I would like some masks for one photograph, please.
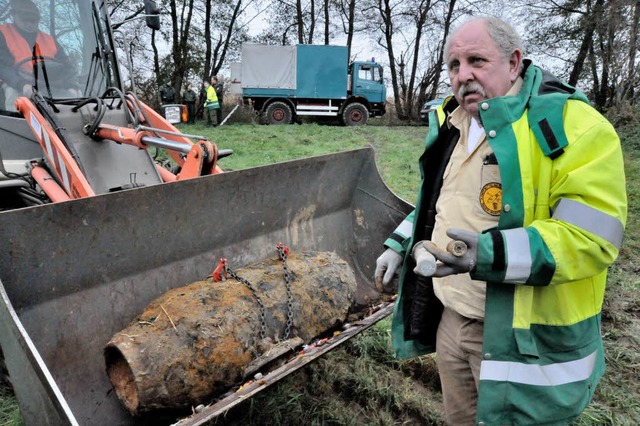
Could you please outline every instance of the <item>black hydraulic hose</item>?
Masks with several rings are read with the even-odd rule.
[[[34,89],[37,93],[39,91],[38,86],[38,64],[40,63],[42,68],[45,84],[49,99],[53,97],[50,86],[47,72],[44,57],[38,54],[39,44],[35,43],[32,50],[32,58],[34,81]],[[50,103],[55,112],[58,113],[59,111],[55,105],[56,104]]]
[[[131,113],[135,121],[132,123],[135,127],[139,126],[141,122],[141,118],[146,119],[142,110],[139,99],[137,97],[134,92],[127,91],[125,94],[125,98],[130,101],[132,105],[131,109],[132,109]]]
[[[104,100],[110,92],[115,92],[120,100],[120,104],[115,108],[119,108],[123,104],[127,123],[132,124],[137,121],[134,117],[132,112],[130,110],[126,101],[126,97],[124,93],[117,87],[112,86],[107,88],[102,97]]]
[[[73,145],[68,143],[62,127],[58,126],[56,121],[47,108],[48,102],[37,92],[32,95],[32,100],[38,110],[52,127],[63,144],[76,162],[82,173],[86,175],[78,154],[77,151]]]
[[[97,100],[99,101],[97,105],[98,111],[98,113],[93,121],[92,125],[87,129],[86,134],[90,136],[93,136],[96,131],[101,123],[104,116],[106,112],[106,107],[103,102],[99,99]]]
[[[105,31],[104,33],[99,14],[95,1],[92,1],[92,6],[94,26],[96,30],[96,34],[99,46],[102,50],[100,57],[103,63],[103,69],[105,73],[109,71],[108,56],[112,53],[104,37]]]
[[[7,171],[4,166],[4,162],[0,151],[0,172],[4,175],[10,178],[15,179],[22,179],[23,177],[17,174],[10,172]]]
[[[97,104],[102,103],[100,99],[96,97],[89,97],[91,98],[86,98],[84,99],[75,106],[72,108],[72,112],[76,112],[82,107],[92,102]],[[96,104],[96,109],[97,111],[98,107]]]
[[[132,102],[136,107],[137,111],[139,112],[143,119],[142,121],[150,124],[150,122],[142,107],[141,108],[141,103],[139,99],[135,93],[129,91],[127,94],[132,100]],[[157,133],[157,132],[150,128],[146,130],[151,132],[157,137],[161,137],[161,135]],[[139,119],[138,122],[140,121]]]
[[[91,125],[83,130],[86,135],[92,136],[95,132],[102,121],[106,111],[106,108],[101,99],[97,97],[93,97],[91,98],[87,98],[81,101],[79,104],[72,108],[72,112],[77,112],[81,108],[86,105],[90,103],[96,103],[96,108],[97,114]]]
[[[0,189],[13,188],[29,188],[30,184],[26,181],[22,179],[13,179],[9,180],[0,180]]]
[[[39,197],[32,195],[34,194],[24,193],[23,191],[19,191],[19,194],[22,200],[30,202],[30,205],[40,205],[45,204],[45,200],[40,199]]]
[[[148,123],[150,123],[149,122],[148,118],[144,112],[143,108],[141,107],[141,103],[139,99],[135,93],[130,91],[129,90],[126,94],[131,100],[134,105],[135,105],[136,109],[142,117],[142,121]],[[139,116],[137,120],[139,124],[140,122]],[[156,134],[156,136],[160,136],[158,135]]]
[[[23,193],[27,193],[34,197],[38,198],[45,201],[49,199],[47,195],[35,189],[35,179],[34,182],[32,186],[28,187],[20,188],[19,191]]]

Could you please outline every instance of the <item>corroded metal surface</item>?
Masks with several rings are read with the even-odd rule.
[[[245,285],[234,279],[216,283],[211,278],[171,290],[152,302],[131,324],[112,338],[105,350],[108,375],[119,397],[133,414],[161,408],[174,408],[195,406],[214,395],[226,391],[242,378],[243,369],[258,356],[270,349],[270,343],[281,339],[287,320],[287,297],[281,262],[275,257],[235,272],[254,286],[256,295]],[[293,298],[292,308],[293,320],[291,333],[306,342],[344,321],[354,301],[356,282],[354,273],[346,262],[332,252],[299,252],[290,254],[287,261],[289,269],[293,275],[291,290]],[[256,294],[264,303],[267,338],[270,342],[262,341],[260,337],[260,319]]]

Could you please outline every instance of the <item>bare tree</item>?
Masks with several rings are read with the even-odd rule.
[[[304,28],[303,11],[302,0],[296,0],[296,19],[298,39],[298,44],[304,44]]]
[[[509,0],[508,7],[497,8],[506,0],[481,1],[477,0],[324,0],[321,5],[314,0],[194,0],[164,0],[163,29],[158,32],[137,33],[147,40],[128,44],[118,40],[119,46],[132,50],[136,80],[150,73],[159,81],[170,78],[178,90],[183,80],[195,75],[204,78],[220,73],[229,61],[238,57],[241,43],[247,39],[247,9],[252,3],[267,7],[269,27],[256,40],[274,44],[312,43],[321,36],[323,44],[329,44],[334,33],[344,33],[351,60],[356,35],[371,39],[384,53],[386,73],[399,117],[403,119],[415,118],[422,102],[446,93],[447,87],[445,71],[444,45],[454,22],[464,14],[502,14],[527,30],[524,34],[527,50],[541,58],[541,64],[586,92],[601,109],[625,101],[634,102],[638,92],[638,72],[637,37],[640,18],[640,0]],[[113,0],[112,7],[113,22],[134,18],[141,13],[140,5],[123,0]],[[164,43],[171,47],[169,55],[160,57]],[[153,51],[143,52],[144,46],[150,45]]]
[[[405,114],[409,117],[417,115],[413,112],[415,106],[414,99],[414,86],[416,82],[416,78],[421,48],[423,29],[427,21],[427,17],[431,9],[431,0],[422,0],[418,3],[418,7],[409,12],[409,15],[415,26],[415,40],[413,44],[412,66],[411,66],[409,79],[406,90],[403,94],[404,101],[406,108]]]
[[[449,36],[451,30],[452,22],[456,8],[456,0],[451,0],[446,8],[444,8],[444,14],[441,19],[436,14],[436,19],[441,23],[442,33],[442,38],[438,42],[435,49],[436,55],[435,61],[433,65],[423,70],[423,73],[419,83],[419,88],[415,106],[419,108],[426,100],[436,98],[441,85],[441,80],[443,77],[444,61],[445,63],[444,52],[445,43]]]
[[[209,78],[211,67],[212,45],[211,29],[211,25],[212,7],[211,0],[205,0],[204,9],[204,34],[205,48],[204,67],[203,72],[201,76],[202,80],[206,80]]]
[[[343,31],[347,38],[346,44],[348,48],[348,57],[351,58],[351,49],[355,32],[362,31],[367,27],[356,28],[355,16],[356,10],[356,0],[335,0],[335,6],[340,17],[342,24]]]
[[[392,0],[371,0],[365,10],[366,15],[371,24],[369,31],[376,35],[376,40],[387,55],[395,107],[399,120],[415,119],[419,111],[418,105],[424,100],[427,89],[435,95],[440,85],[440,78],[443,66],[443,57],[442,48],[444,40],[447,37],[456,8],[456,1],[426,0],[397,1]],[[428,39],[430,43],[424,44]]]
[[[377,43],[386,51],[389,64],[389,69],[393,91],[394,101],[398,115],[401,119],[405,117],[401,101],[400,82],[394,43],[394,36],[396,32],[395,25],[397,17],[401,15],[402,1],[391,2],[393,0],[372,0],[371,4],[367,6],[364,10],[368,19],[372,25],[371,29],[377,33]]]
[[[330,1],[328,0],[323,0],[323,5],[324,27],[324,44],[327,45],[329,44],[330,30]]]
[[[174,66],[171,80],[175,90],[178,94],[181,88],[183,79],[190,68],[188,43],[193,14],[194,0],[188,0],[180,2],[176,0],[170,0],[169,4],[172,27],[172,43],[171,56],[173,60]]]
[[[527,33],[527,41],[532,51],[549,60],[545,62],[557,73],[571,84],[582,88],[591,98],[599,109],[605,109],[626,99],[633,103],[633,92],[638,83],[633,77],[637,68],[636,45],[635,39],[638,25],[636,18],[638,4],[637,0],[589,0],[585,1],[571,0],[553,0],[531,1],[527,0],[521,2],[521,10],[526,11],[522,15],[527,17],[524,23],[532,30]]]
[[[628,67],[627,76],[620,93],[620,98],[634,100],[636,91],[635,90],[638,83],[637,71],[638,67],[636,63],[636,56],[638,49],[637,41],[638,35],[638,29],[640,21],[640,0],[637,0],[633,8],[633,18],[631,24],[629,40]]]
[[[598,16],[603,13],[604,0],[596,0],[595,5],[590,1],[585,2],[586,10],[582,15],[583,25],[583,32],[582,41],[571,72],[569,78],[569,84],[576,85],[580,76],[594,37],[595,30],[598,23]]]

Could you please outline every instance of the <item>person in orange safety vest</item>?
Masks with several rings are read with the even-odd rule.
[[[4,109],[15,111],[15,100],[21,96],[31,96],[35,82],[34,69],[41,62],[49,59],[62,66],[57,68],[68,72],[73,68],[66,54],[53,37],[39,30],[40,12],[36,4],[29,0],[12,0],[10,4],[10,13],[14,22],[0,25],[0,78],[5,97]],[[44,74],[44,70],[39,73]]]

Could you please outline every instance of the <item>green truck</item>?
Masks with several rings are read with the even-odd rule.
[[[379,117],[386,113],[386,89],[383,79],[383,67],[374,61],[349,63],[347,46],[312,45],[276,46],[259,44],[243,44],[240,75],[231,77],[240,82],[242,97],[245,105],[251,105],[257,113],[261,114],[264,124],[289,124],[298,120],[301,116],[335,117],[344,125],[365,125],[370,117]]]

